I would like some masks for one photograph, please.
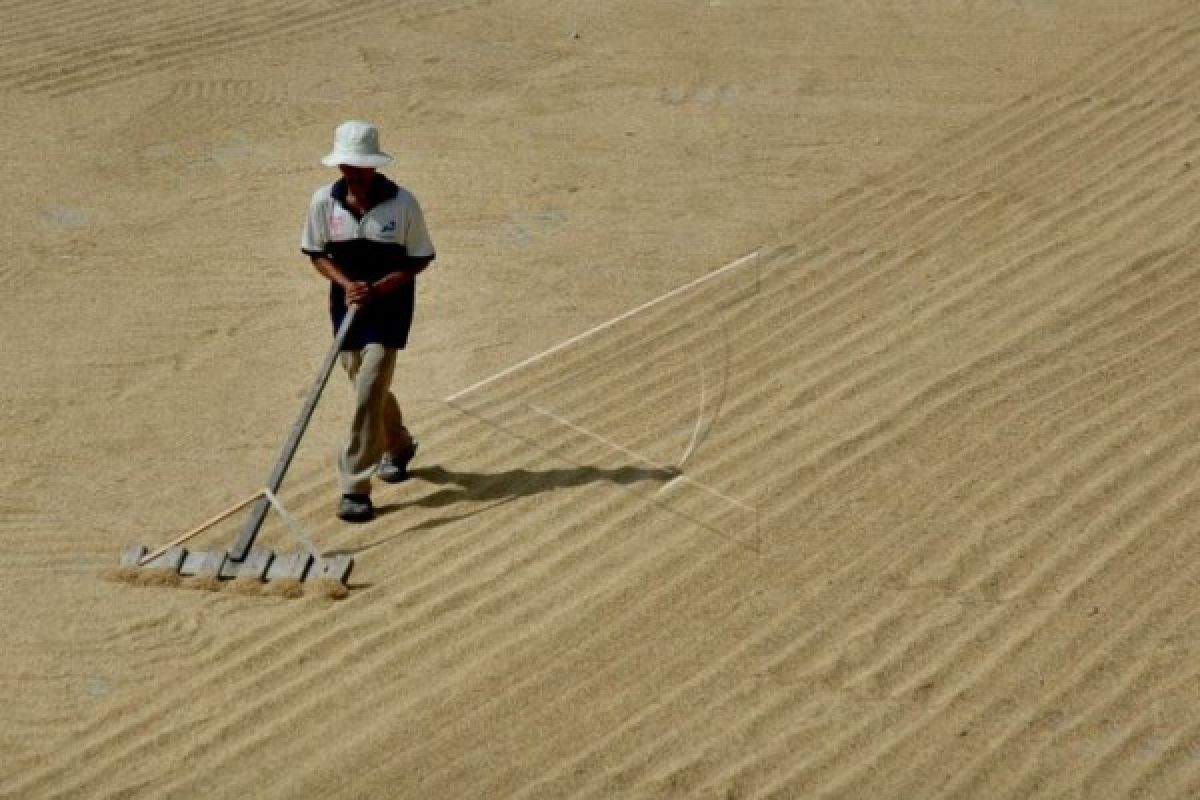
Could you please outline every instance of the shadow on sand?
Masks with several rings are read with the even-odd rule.
[[[346,548],[329,551],[326,555],[356,555],[389,542],[401,536],[450,524],[493,509],[519,498],[601,482],[626,485],[647,481],[667,482],[679,473],[669,468],[626,466],[609,469],[587,466],[567,467],[543,470],[519,469],[493,473],[457,471],[440,466],[426,466],[409,470],[410,480],[421,480],[440,488],[415,500],[376,506],[377,516],[383,516],[412,508],[434,509],[445,508],[463,502],[486,502],[490,504],[458,515],[429,519],[399,532],[355,548]]]

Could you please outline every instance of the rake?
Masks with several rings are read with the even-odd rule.
[[[318,552],[293,515],[288,512],[276,495],[322,393],[357,311],[356,306],[350,306],[310,388],[304,404],[277,459],[264,487],[162,546],[152,550],[144,545],[130,545],[121,553],[121,565],[123,569],[152,570],[215,581],[235,579],[259,582],[286,581],[292,582],[331,581],[345,588],[353,567],[353,558],[347,555],[325,557]],[[192,551],[183,546],[190,540],[252,504],[252,509],[233,546],[227,551]],[[275,509],[302,547],[299,551],[283,555],[253,546],[269,509]]]

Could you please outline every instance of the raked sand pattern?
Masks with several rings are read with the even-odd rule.
[[[152,260],[121,264],[130,231],[102,201],[38,213],[86,259],[66,273],[107,300],[105,337],[147,336],[138,350],[55,344],[23,371],[6,365],[3,409],[13,425],[56,438],[44,451],[7,439],[0,503],[7,652],[1,656],[0,797],[795,798],[1200,797],[1200,269],[1200,13],[1166,2],[1125,20],[1110,7],[1086,27],[1086,5],[1046,21],[1031,48],[1070,39],[1073,58],[961,105],[928,136],[895,122],[908,153],[864,155],[864,171],[845,166],[802,198],[759,175],[762,224],[744,224],[740,250],[696,234],[698,254],[641,241],[643,259],[678,271],[660,280],[503,267],[478,279],[507,309],[476,324],[460,311],[485,307],[431,273],[412,363],[431,369],[411,407],[422,448],[411,483],[381,491],[379,520],[350,530],[333,520],[329,455],[344,407],[333,389],[310,438],[283,492],[287,504],[324,548],[359,557],[351,595],[343,601],[121,586],[98,576],[141,531],[176,531],[252,487],[324,342],[310,277],[270,262],[292,254],[292,225],[254,218],[240,241],[281,238],[212,285],[187,270],[164,277]],[[262,138],[246,135],[213,147],[182,118],[325,131],[334,84],[312,109],[262,76],[197,75],[195,54],[226,29],[191,10],[157,23],[115,3],[112,17],[89,11],[101,31],[131,19],[139,49],[57,68],[32,46],[49,24],[31,19],[9,31],[0,80],[26,119],[64,120],[34,102],[71,103],[123,84],[140,89],[167,137],[119,120],[100,132],[99,170],[121,171],[114,151],[137,155],[138,183],[171,198],[168,160],[198,183],[178,208],[227,223],[239,210],[222,186],[248,185],[285,219],[319,171],[280,177],[295,198],[263,194]],[[444,192],[454,168],[431,158],[414,170],[443,204],[445,271],[466,282],[489,248],[545,268],[565,242],[586,248],[596,235],[568,199],[518,213],[480,199],[500,243]],[[547,10],[535,3],[474,3],[444,14],[415,3],[408,23],[445,45],[515,35]],[[355,70],[376,80],[381,56],[355,19],[257,2],[225,23],[249,46],[334,23],[365,40]],[[883,45],[938,16],[938,8],[864,2],[841,8],[747,8],[782,23],[877,20]],[[604,86],[608,112],[683,104],[693,124],[745,95],[708,75],[695,89]],[[502,141],[515,123],[495,121],[512,95],[569,115],[571,95],[510,88],[511,76],[479,70],[480,94],[453,112],[417,97],[413,109],[488,122]],[[48,291],[11,269],[0,274],[12,297],[53,310],[3,329],[15,360],[63,323]],[[193,333],[156,341],[166,322],[122,307],[120,290],[190,296],[173,321]],[[998,32],[1036,13],[1018,2],[1009,16],[959,3],[950,18]],[[791,111],[766,89],[745,113],[785,135]],[[594,224],[617,224],[616,203],[580,172],[563,195],[596,193]],[[561,48],[587,41],[599,13],[579,5]],[[175,234],[197,260],[227,258],[219,242]],[[747,47],[769,31],[714,20],[712,24]],[[32,259],[56,256],[14,231],[13,244]],[[700,183],[738,180],[713,164],[696,168]],[[45,484],[65,491],[53,511],[35,490]],[[676,76],[713,69],[663,57]],[[283,139],[299,158],[325,140]],[[241,392],[256,370],[263,386],[247,408]],[[544,336],[506,338],[521,317]],[[656,180],[612,170],[618,188]],[[604,310],[571,314],[594,291]],[[846,125],[868,130],[847,99]],[[545,175],[569,176],[560,160],[549,159]],[[969,93],[950,79],[929,91]],[[141,440],[175,445],[155,457]],[[37,172],[14,157],[14,179]],[[733,2],[703,12],[741,14]],[[89,448],[88,428],[110,432]],[[92,394],[72,395],[70,374]]]

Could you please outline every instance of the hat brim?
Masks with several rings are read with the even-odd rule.
[[[344,165],[358,167],[372,167],[376,168],[388,165],[393,161],[393,157],[385,153],[369,154],[345,154],[331,153],[321,158],[321,163],[330,167]]]

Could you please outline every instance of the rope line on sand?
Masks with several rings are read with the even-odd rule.
[[[512,374],[517,371],[632,317],[656,305],[754,260],[762,253],[760,248],[694,280],[682,285],[594,327],[570,338],[451,395],[444,400],[451,404],[468,394]]]

